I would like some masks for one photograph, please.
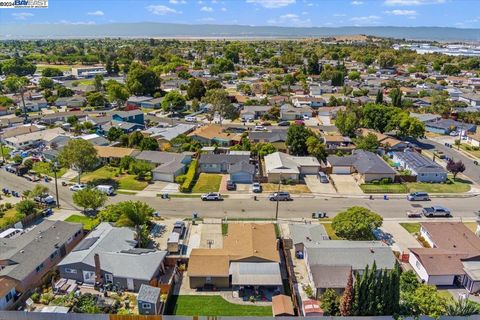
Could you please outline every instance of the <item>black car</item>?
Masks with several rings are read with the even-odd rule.
[[[228,180],[226,186],[227,190],[236,190],[236,183],[230,180]]]
[[[278,126],[290,126],[290,122],[288,121],[282,121],[278,123]]]

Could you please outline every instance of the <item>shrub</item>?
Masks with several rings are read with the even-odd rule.
[[[467,145],[466,147],[465,145],[465,149],[468,151],[471,151],[472,149],[472,147]]]
[[[307,285],[303,288],[305,293],[309,298],[314,298],[314,292],[311,286],[310,285]]]
[[[390,178],[384,178],[380,180],[380,184],[383,185],[391,184],[392,183],[392,179]]]
[[[30,298],[36,303],[38,303],[40,299],[40,293],[36,292],[34,292],[31,296]]]
[[[192,187],[193,187],[193,183],[196,175],[196,171],[198,166],[198,161],[196,160],[192,160],[192,161],[185,176],[185,180],[184,181],[180,187],[180,191],[183,192],[190,192]]]
[[[183,184],[185,181],[187,177],[185,176],[187,175],[179,175],[181,176],[177,176],[175,180],[175,182],[179,184]]]
[[[431,248],[430,244],[421,236],[418,236],[417,239],[422,245],[425,248]]]
[[[473,151],[479,151],[480,149],[480,147],[476,146],[473,146],[471,147]]]
[[[54,298],[55,297],[51,294],[49,293],[45,293],[40,295],[40,303],[43,304],[48,305]]]

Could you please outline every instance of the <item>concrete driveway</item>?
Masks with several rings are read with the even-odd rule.
[[[335,189],[331,183],[321,183],[317,175],[308,175],[304,177],[305,183],[312,193],[328,193],[335,194],[337,193]]]
[[[394,221],[383,221],[381,229],[384,233],[390,236],[393,242],[391,246],[393,250],[401,252],[408,252],[408,248],[422,248],[421,244],[416,240],[414,236],[401,226],[398,222]]]
[[[351,195],[360,194],[364,194],[353,177],[352,175],[346,174],[332,174],[331,173],[330,178],[339,194],[346,194]]]
[[[201,229],[200,248],[207,248],[212,249],[219,248],[223,248],[223,239],[221,227],[221,224],[202,224]]]

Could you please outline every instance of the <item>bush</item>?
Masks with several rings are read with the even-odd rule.
[[[48,305],[54,298],[54,296],[50,293],[45,293],[40,295],[40,303],[43,304]]]
[[[421,236],[418,236],[417,239],[422,245],[425,248],[431,248],[430,244]]]
[[[180,192],[190,192],[193,186],[193,183],[196,175],[196,171],[198,166],[198,161],[196,160],[192,160],[192,161],[185,176],[185,180],[184,181],[180,187]]]
[[[480,147],[476,146],[473,146],[471,147],[473,151],[479,151],[480,149]]]
[[[467,145],[466,147],[465,145],[465,149],[468,151],[471,151],[472,149],[472,147]]]
[[[391,184],[392,183],[392,179],[390,178],[384,178],[380,180],[380,184],[383,185]]]
[[[40,300],[40,293],[36,292],[34,292],[31,296],[30,298],[36,303],[38,303]]]
[[[308,285],[303,288],[305,293],[308,297],[309,298],[314,298],[314,292],[311,286],[309,285]]]
[[[181,176],[177,176],[175,179],[175,182],[179,184],[183,184],[185,181],[187,177],[185,176],[187,175],[179,175]]]

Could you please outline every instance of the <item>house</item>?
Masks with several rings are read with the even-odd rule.
[[[95,146],[108,146],[110,143],[107,139],[97,134],[88,134],[78,137],[81,139],[88,141]]]
[[[255,166],[250,163],[250,155],[224,154],[218,154],[210,153],[208,154],[202,154],[199,161],[199,168],[200,172],[209,173],[226,173],[230,174],[230,180],[239,183],[252,183],[255,172]]]
[[[466,137],[466,142],[470,145],[474,147],[480,147],[480,132],[479,130],[475,130],[477,131],[473,134],[468,134]]]
[[[251,142],[258,143],[270,143],[275,146],[277,150],[285,150],[286,152],[286,147],[285,143],[287,136],[287,130],[272,130],[270,131],[249,131],[248,137]]]
[[[221,146],[230,146],[239,143],[241,139],[241,134],[229,132],[219,125],[207,125],[199,128],[188,134],[191,138],[201,143],[210,145],[215,144]]]
[[[8,238],[2,238],[0,242],[0,309],[7,309],[12,307],[18,295],[26,292],[34,288],[42,283],[49,272],[54,269],[58,262],[69,253],[82,238],[83,233],[81,224],[75,224],[59,221],[44,220],[43,222],[12,237]]]
[[[82,96],[76,95],[77,96],[67,97],[62,97],[58,98],[55,102],[55,106],[60,107],[67,106],[65,107],[72,108],[80,108],[86,105],[86,98]]]
[[[180,135],[190,133],[197,126],[194,124],[188,124],[180,123],[176,125],[172,126],[168,124],[164,123],[159,123],[157,126],[149,128],[143,131],[142,130],[142,134],[149,136],[156,139],[162,149],[163,148],[168,145],[169,145],[170,141]]]
[[[312,117],[312,112],[311,108],[307,107],[297,107],[299,108],[293,107],[294,106],[287,104],[285,104],[280,107],[280,117],[282,121],[288,121],[302,119],[305,117]]]
[[[426,131],[441,134],[447,135],[454,131],[460,132],[473,133],[476,131],[476,126],[473,124],[464,123],[456,121],[452,119],[440,119],[438,120],[428,121],[424,123]]]
[[[155,181],[160,181],[175,182],[175,178],[185,173],[187,167],[190,163],[192,159],[192,153],[175,153],[155,151],[142,151],[134,156],[135,159],[148,161],[156,167],[152,171],[152,179]]]
[[[340,157],[335,155],[331,155],[327,157],[327,166],[330,167],[333,174],[350,174],[355,172],[359,174],[361,182],[367,182],[376,181],[384,179],[389,179],[393,182],[396,172],[396,171],[389,166],[386,162],[377,155],[371,152],[362,150],[353,150],[352,155]]]
[[[145,103],[152,100],[153,98],[149,96],[130,96],[126,102],[126,106],[129,107],[135,107],[139,108],[142,107],[142,103]]]
[[[459,101],[467,103],[469,106],[476,107],[480,106],[480,94],[472,93],[466,93],[459,95],[458,99]]]
[[[107,73],[106,69],[102,66],[86,66],[82,67],[72,67],[71,71],[72,75],[78,78],[84,78],[93,77],[97,75],[106,75]]]
[[[40,99],[36,100],[31,100],[25,101],[25,110],[28,112],[36,112],[40,111],[40,110],[48,107],[48,104],[46,100],[44,99]],[[22,107],[22,112],[23,110],[23,105]]]
[[[240,117],[242,121],[248,121],[255,120],[259,119],[271,109],[271,106],[244,106],[243,110],[240,113]]]
[[[6,130],[0,132],[0,139],[3,143],[7,143],[3,140],[5,139],[29,133],[37,132],[38,131],[43,130],[46,128],[43,126],[39,126],[32,124],[26,124],[28,125],[23,125],[11,128],[5,129]]]
[[[200,249],[194,248],[191,252],[187,271],[189,279],[190,289],[200,289],[205,287],[216,288],[231,288],[235,291],[242,287],[255,289],[262,286],[263,290],[275,291],[282,287],[282,278],[280,270],[280,260],[277,248],[277,241],[273,224],[234,223],[229,225],[228,233],[224,238],[222,248],[214,249]]]
[[[471,293],[475,293],[480,291],[480,238],[461,222],[426,222],[421,223],[420,234],[432,248],[410,248],[409,263],[424,283],[434,285],[463,286]]]
[[[110,121],[105,123],[100,126],[103,132],[107,132],[113,127],[120,129],[125,133],[130,133],[134,131],[141,130],[145,128],[143,124],[140,124],[132,122],[120,121],[112,120]]]
[[[124,157],[126,156],[130,156],[132,157],[141,152],[137,150],[132,148],[114,147],[110,146],[94,146],[97,151],[97,155],[103,162],[118,161]]]
[[[307,271],[310,281],[315,285],[317,298],[321,296],[327,289],[333,289],[339,294],[343,293],[348,281],[349,276],[353,273],[361,275],[367,266],[372,266],[375,261],[378,270],[384,269],[391,270],[395,267],[396,259],[390,247],[380,241],[359,241],[337,240],[328,240],[326,241],[321,241],[305,243],[304,254],[304,258],[306,262]]]
[[[292,303],[291,297],[286,295],[281,294],[272,297],[272,313],[274,317],[278,317],[283,316],[291,317],[295,316],[295,314]]]
[[[447,180],[447,171],[441,166],[437,163],[415,151],[407,151],[403,152],[394,152],[392,160],[399,165],[400,168],[402,169],[411,171],[411,174],[417,177],[417,182],[442,183]]]
[[[371,129],[361,128],[357,130],[357,135],[360,136],[364,137],[368,135],[368,134],[372,134],[376,136],[378,141],[379,141],[381,147],[386,150],[393,151],[399,150],[403,150],[408,147],[409,147],[409,143],[404,141],[399,140]]]
[[[35,132],[31,132],[19,135],[4,139],[4,140],[7,145],[17,149],[25,149],[37,146],[41,144],[47,144],[55,138],[60,135],[64,135],[67,133],[63,129],[59,128],[51,128],[53,129],[48,129]]]
[[[159,109],[161,108],[161,104],[163,100],[163,98],[156,98],[149,100],[140,102],[140,106],[141,108],[154,109]]]
[[[356,148],[354,143],[352,142],[351,138],[340,135],[323,135],[322,138],[324,142],[326,151],[330,154],[334,154],[340,151],[340,152],[345,153],[350,153]]]
[[[292,243],[292,247],[294,247],[296,252],[300,251],[302,252],[304,251],[305,243],[316,242],[330,239],[326,230],[324,226],[320,224],[289,224],[289,232],[290,234],[289,238]]]
[[[411,117],[415,118],[423,123],[431,121],[435,121],[441,119],[441,116],[435,114],[427,113],[423,114],[419,113],[410,113],[410,117]]]
[[[322,107],[327,105],[327,103],[323,98],[317,97],[308,97],[299,96],[301,97],[296,97],[292,98],[292,103],[294,107],[301,108],[307,107],[310,108],[317,108]]]
[[[131,110],[129,111],[116,111],[111,115],[113,121],[124,122],[135,123],[143,126],[144,124],[144,115],[143,111],[139,110]]]
[[[74,250],[61,261],[58,266],[59,273],[61,278],[70,279],[87,284],[103,283],[115,285],[120,289],[138,292],[143,284],[156,286],[166,272],[164,261],[167,251],[158,251],[154,249],[141,249],[137,247],[135,231],[127,227],[118,228],[107,222],[103,222],[98,225],[89,235],[76,246]]]
[[[160,314],[161,308],[161,288],[155,287],[149,285],[141,284],[139,292],[137,298],[137,304],[140,315],[156,315]]]
[[[264,157],[265,169],[265,173],[269,182],[274,183],[284,180],[300,181],[305,175],[318,174],[321,165],[315,157],[308,157],[294,156],[279,152],[275,152]]]

